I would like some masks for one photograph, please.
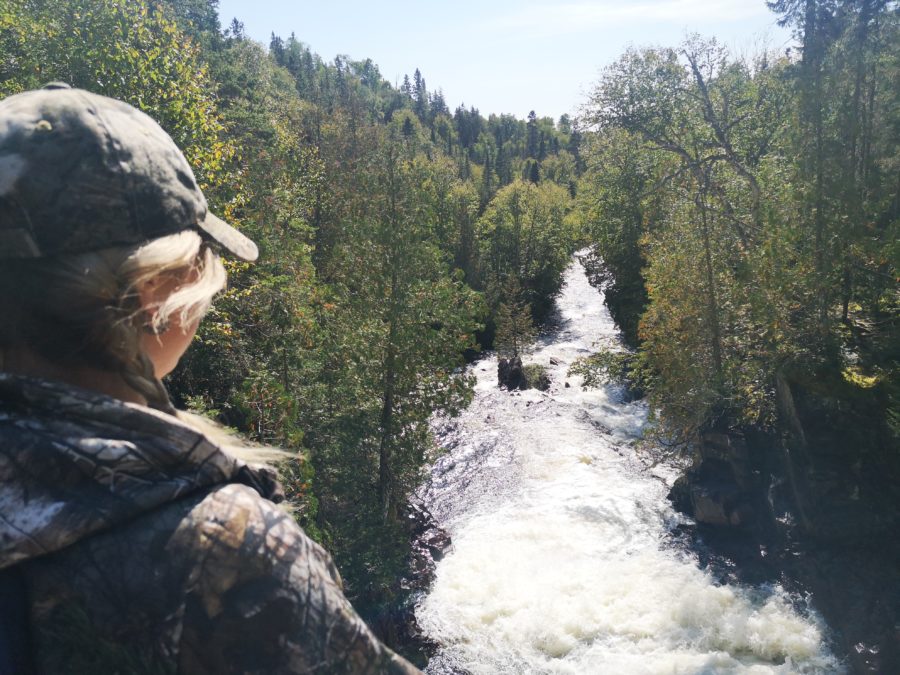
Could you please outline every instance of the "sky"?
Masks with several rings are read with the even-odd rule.
[[[477,108],[484,115],[509,112],[523,119],[532,109],[540,116],[576,115],[602,70],[630,46],[677,46],[689,32],[717,38],[736,54],[752,54],[764,46],[782,51],[792,44],[788,30],[779,27],[763,0],[582,0],[555,2],[548,0],[363,1],[357,0],[219,0],[219,14],[224,27],[235,17],[244,23],[246,35],[267,45],[273,32],[285,39],[292,33],[328,62],[340,53],[356,60],[372,58],[386,79],[398,85],[418,67],[430,92],[441,88],[451,111],[461,104]]]

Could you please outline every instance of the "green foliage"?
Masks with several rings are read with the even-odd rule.
[[[4,51],[3,58],[6,63],[0,70],[11,78],[0,83],[0,91],[11,92],[41,86],[49,81],[56,80],[126,101],[149,114],[160,123],[184,151],[204,189],[226,183],[231,179],[225,168],[235,151],[223,136],[224,128],[214,104],[213,83],[196,47],[180,33],[176,24],[144,0],[117,2],[110,0],[46,0],[35,3],[24,0],[5,0],[0,22],[4,45],[10,45],[14,51]]]
[[[531,305],[535,321],[540,323],[547,317],[553,299],[562,285],[562,272],[568,264],[574,245],[573,224],[568,217],[572,207],[572,200],[567,190],[552,183],[537,185],[517,180],[499,190],[478,222],[479,258],[479,284],[493,297],[501,297],[500,289],[507,278],[515,276],[523,289],[523,299]]]
[[[523,293],[518,280],[515,276],[510,276],[503,285],[494,320],[496,325],[494,341],[494,346],[499,355],[505,357],[516,357],[521,355],[521,351],[532,342],[536,334],[530,305],[522,300]]]
[[[577,375],[582,377],[582,387],[587,388],[597,388],[607,383],[622,384],[634,384],[636,376],[636,361],[635,354],[625,351],[616,351],[603,349],[587,357],[577,359],[568,370],[568,375]]]
[[[449,272],[434,238],[434,226],[440,215],[434,212],[435,201],[428,194],[446,167],[415,153],[402,129],[390,129],[381,136],[365,175],[357,177],[366,183],[364,217],[346,225],[346,236],[336,251],[335,264],[339,266],[341,282],[335,289],[338,305],[345,309],[359,341],[349,345],[343,359],[354,365],[370,392],[362,396],[378,404],[370,410],[378,415],[372,438],[379,447],[379,483],[386,515],[394,512],[403,492],[413,486],[422,462],[422,448],[427,436],[427,419],[434,410],[454,411],[468,399],[470,382],[454,374],[463,351],[473,347],[472,334],[476,327],[481,305],[477,296]]]
[[[587,151],[588,167],[582,178],[577,200],[580,224],[592,246],[592,253],[582,260],[594,284],[603,288],[607,305],[630,346],[638,344],[638,323],[648,301],[642,271],[646,265],[645,252],[641,242],[645,232],[653,227],[657,199],[648,198],[653,183],[657,159],[655,153],[647,153],[640,137],[617,128],[613,128],[589,138]]]
[[[885,386],[881,374],[896,371],[896,260],[892,234],[897,226],[897,184],[884,169],[895,166],[897,143],[889,113],[895,103],[896,54],[897,16],[880,4],[840,2],[833,6],[814,2],[816,13],[793,13],[785,2],[778,5],[804,40],[803,60],[796,62],[762,53],[753,59],[733,59],[721,46],[692,36],[676,49],[630,50],[606,70],[593,95],[587,117],[595,127],[585,150],[587,167],[578,189],[578,216],[595,249],[587,267],[604,287],[612,311],[632,344],[640,345],[639,368],[649,388],[650,400],[671,433],[685,438],[715,424],[743,424],[799,434],[790,396],[791,380],[813,391],[809,374],[874,392]],[[890,428],[896,405],[885,389],[880,410],[868,411],[884,434]],[[856,397],[846,386],[834,384],[841,396]],[[601,372],[612,366],[594,363]]]
[[[549,377],[546,366],[539,364],[531,363],[523,365],[523,373],[527,384],[529,388],[536,388],[541,389],[544,383],[549,383]]]

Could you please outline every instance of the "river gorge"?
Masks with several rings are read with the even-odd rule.
[[[691,523],[673,510],[666,496],[679,471],[677,463],[641,440],[649,413],[644,401],[631,401],[618,385],[585,391],[578,376],[567,376],[570,364],[600,347],[618,344],[618,332],[597,289],[590,285],[576,257],[567,271],[553,327],[540,337],[523,360],[547,366],[552,383],[549,391],[507,391],[497,386],[497,358],[491,355],[469,366],[477,379],[475,401],[457,418],[435,420],[435,432],[444,450],[418,495],[453,542],[437,564],[434,585],[419,601],[415,617],[426,636],[440,646],[427,666],[427,673],[630,673],[836,673],[844,669],[829,647],[828,629],[803,597],[774,583],[753,584],[727,583],[702,566],[691,547],[683,545],[674,531]]]

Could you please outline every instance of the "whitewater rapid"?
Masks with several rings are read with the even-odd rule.
[[[644,402],[625,403],[616,387],[582,391],[580,378],[566,376],[570,363],[602,346],[616,345],[619,335],[598,291],[589,284],[580,263],[572,261],[558,303],[558,327],[539,340],[523,361],[547,365],[553,383],[549,391],[506,392],[497,388],[495,356],[482,359],[470,367],[477,380],[475,401],[459,418],[435,421],[435,432],[446,451],[435,464],[419,495],[452,538],[452,547],[438,564],[433,587],[417,606],[417,620],[427,636],[442,646],[425,671],[433,675],[455,673],[687,674],[702,673],[840,673],[843,669],[827,648],[824,626],[800,599],[788,597],[780,587],[749,587],[719,584],[692,556],[672,544],[671,529],[683,521],[671,508],[665,496],[678,471],[666,462],[656,463],[637,445],[648,414]]]

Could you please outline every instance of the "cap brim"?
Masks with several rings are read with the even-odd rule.
[[[243,261],[252,262],[258,258],[258,248],[254,242],[227,223],[213,214],[208,212],[204,220],[197,226],[227,251]]]

